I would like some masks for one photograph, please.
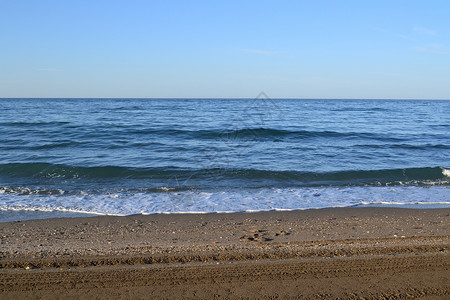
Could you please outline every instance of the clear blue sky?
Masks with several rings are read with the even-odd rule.
[[[133,1],[80,1],[46,1],[0,0],[0,97],[244,97],[252,98],[263,91],[272,98],[393,98],[450,99],[450,1],[379,0],[375,1],[282,1]]]

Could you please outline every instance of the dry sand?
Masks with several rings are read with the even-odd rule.
[[[311,299],[409,298],[450,299],[450,209],[347,208],[302,211],[219,214],[194,214],[75,218],[0,223],[0,299],[73,298],[77,299],[144,298],[198,298],[202,299],[219,298],[290,298]]]

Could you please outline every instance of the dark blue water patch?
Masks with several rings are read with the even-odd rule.
[[[387,141],[397,141],[408,140],[405,138],[393,137],[388,135],[362,132],[342,132],[323,130],[325,131],[290,130],[284,130],[268,128],[245,128],[229,131],[225,130],[223,131],[203,133],[203,136],[213,138],[219,137],[226,140],[241,139],[267,139],[280,141],[281,138],[288,138],[292,140],[298,140],[315,138],[336,139],[363,139]]]
[[[82,144],[83,143],[72,141],[61,142],[63,141],[59,142],[55,142],[47,143],[39,145],[28,147],[29,150],[42,150],[58,148],[66,148],[70,147],[70,148],[78,146]]]
[[[352,107],[348,106],[350,107],[345,107],[333,109],[331,109],[331,111],[338,112],[362,112],[366,113],[381,112],[392,112],[392,108],[372,107],[373,108],[361,107]]]
[[[450,124],[431,124],[433,125],[429,125],[427,126],[433,129],[449,128],[450,128]]]
[[[407,134],[400,136],[394,136],[391,134],[363,132],[344,132],[325,130],[289,130],[270,128],[253,128],[251,127],[232,130],[225,128],[222,129],[200,130],[169,129],[165,128],[148,128],[136,129],[137,126],[107,125],[107,126],[99,125],[94,126],[74,126],[71,131],[67,128],[62,131],[56,128],[49,130],[36,127],[23,133],[23,135],[33,135],[40,138],[63,137],[77,138],[86,141],[90,139],[100,139],[104,140],[108,138],[121,137],[140,139],[145,138],[156,138],[214,140],[282,140],[286,138],[290,140],[299,140],[319,138],[332,139],[355,139],[385,141],[406,141],[411,138]]]
[[[355,145],[355,146],[363,148],[380,149],[390,149],[388,148],[395,149],[417,150],[429,151],[434,149],[438,150],[442,149],[443,150],[448,150],[450,149],[450,145],[438,144],[423,144],[419,145],[409,144],[357,144],[359,145]]]
[[[0,122],[0,126],[16,127],[20,128],[21,127],[51,127],[65,125],[71,123],[68,121],[53,121],[45,122],[47,121],[35,122],[19,122],[11,121],[9,122]]]

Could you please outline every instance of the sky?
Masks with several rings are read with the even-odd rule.
[[[212,1],[176,1],[102,0],[52,1],[0,0],[0,97],[137,98],[252,98],[263,92],[272,98],[425,99],[450,99],[450,1],[423,0],[331,1],[320,0],[302,1]]]

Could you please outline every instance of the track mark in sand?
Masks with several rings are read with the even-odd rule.
[[[309,259],[269,260],[235,262],[227,264],[148,265],[92,267],[55,270],[56,269],[28,270],[7,270],[0,273],[0,293],[7,291],[18,291],[46,289],[57,286],[71,289],[76,288],[81,289],[97,287],[111,287],[140,285],[144,286],[154,286],[196,284],[208,284],[228,282],[244,282],[280,280],[301,280],[356,277],[361,278],[373,278],[377,280],[383,280],[393,274],[418,274],[422,272],[427,272],[435,277],[434,281],[423,278],[423,287],[433,286],[435,280],[442,281],[442,277],[448,269],[448,254],[432,253],[418,256],[414,254],[406,254],[395,256],[365,256],[350,258],[336,258],[331,260],[327,258]]]

